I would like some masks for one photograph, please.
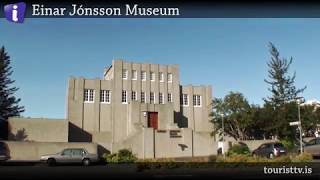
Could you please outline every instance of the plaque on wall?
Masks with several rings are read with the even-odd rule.
[[[157,130],[158,133],[166,133],[166,130]]]
[[[180,133],[181,133],[180,130],[170,130],[170,134],[169,132],[170,136],[170,138],[181,138],[182,137]]]

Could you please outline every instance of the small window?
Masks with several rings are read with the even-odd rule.
[[[172,94],[170,93],[168,93],[168,102],[172,102]]]
[[[154,92],[150,92],[150,104],[154,104],[155,102],[155,96]]]
[[[198,107],[202,106],[201,105],[201,96],[199,95],[193,95],[193,106]]]
[[[163,72],[159,72],[159,80],[160,82],[164,82],[164,76]]]
[[[164,104],[164,100],[163,93],[159,93],[159,104]]]
[[[183,94],[181,98],[181,104],[184,106],[188,106],[189,104],[189,98],[187,94]]]
[[[146,95],[145,97],[145,92],[141,92],[141,103],[145,103]]]
[[[127,91],[126,90],[122,90],[122,103],[127,103]]]
[[[137,99],[137,92],[136,91],[132,91],[132,96],[131,97],[133,101],[136,101]]]
[[[122,78],[124,79],[128,79],[128,71],[125,69],[123,69],[122,72]]]
[[[93,103],[94,101],[94,89],[85,89],[84,92],[84,102],[89,103]]]
[[[169,83],[172,83],[173,78],[172,73],[168,73],[168,74],[167,78]]]
[[[155,81],[155,73],[154,72],[150,72],[150,79],[151,81]]]
[[[141,79],[142,81],[146,81],[146,71],[141,71]]]
[[[100,93],[100,102],[103,103],[110,103],[111,97],[111,91],[109,90],[101,90]]]
[[[137,80],[137,71],[136,70],[132,70],[132,80]]]

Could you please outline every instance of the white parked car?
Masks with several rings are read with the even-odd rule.
[[[98,160],[98,155],[89,153],[86,149],[82,148],[67,148],[69,149],[65,149],[59,153],[46,155],[41,156],[40,160],[47,163],[49,165],[54,165],[57,163],[81,163],[86,166],[90,165],[93,162],[97,162]]]
[[[311,139],[309,142],[305,143],[304,148],[304,152],[310,153],[311,154],[315,157],[319,157],[320,155],[320,139],[318,136],[317,138]]]

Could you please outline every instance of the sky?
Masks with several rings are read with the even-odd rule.
[[[22,24],[9,23],[1,17],[0,22],[0,46],[4,45],[10,56],[14,72],[11,77],[16,81],[14,85],[19,88],[15,95],[21,99],[20,104],[24,106],[26,111],[21,115],[28,117],[66,118],[66,93],[68,78],[72,76],[78,77],[82,76],[88,79],[102,78],[104,67],[110,65],[113,59],[119,58],[130,61],[141,63],[170,64],[180,64],[180,84],[185,85],[189,84],[198,85],[211,85],[213,89],[213,97],[223,97],[231,91],[242,92],[251,104],[263,104],[262,98],[271,95],[267,89],[269,87],[264,81],[268,74],[267,63],[270,59],[268,43],[272,41],[279,50],[281,57],[289,58],[293,57],[290,73],[297,72],[296,87],[308,87],[302,95],[307,99],[320,99],[320,70],[320,19],[230,19],[226,18],[220,19],[127,19],[121,18],[107,19],[69,19],[29,18]]]

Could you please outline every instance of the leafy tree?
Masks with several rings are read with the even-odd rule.
[[[14,116],[19,116],[21,112],[25,111],[23,106],[19,106],[20,99],[15,97],[14,94],[18,89],[18,88],[12,86],[12,85],[15,81],[10,78],[13,72],[12,68],[10,65],[10,56],[8,56],[7,52],[6,52],[4,47],[0,48],[0,116],[1,136],[2,136],[7,133],[2,132],[6,129],[4,127],[8,118]]]
[[[315,105],[305,105],[300,107],[301,109],[301,116],[302,128],[305,132],[310,131],[314,132],[317,127],[318,124],[320,124],[320,108]]]
[[[272,87],[268,88],[272,95],[264,99],[265,102],[264,109],[267,113],[264,119],[267,123],[265,124],[267,125],[265,129],[270,133],[280,138],[285,137],[291,137],[295,135],[295,128],[289,126],[289,122],[294,121],[298,119],[297,114],[297,105],[294,101],[299,98],[299,94],[301,94],[306,88],[306,87],[299,89],[294,85],[296,74],[295,72],[292,77],[289,74],[289,68],[293,61],[292,56],[289,60],[285,58],[280,58],[279,52],[275,46],[270,42],[270,48],[271,60],[267,64],[269,68],[268,72],[268,76],[269,80],[263,80]]]
[[[230,92],[230,93],[223,98],[224,99],[216,98],[213,101],[213,111],[211,115],[213,118],[211,122],[214,124],[214,129],[213,134],[220,132],[221,135],[222,121],[222,114],[223,116],[224,126],[224,130],[226,134],[238,140],[244,140],[250,138],[252,128],[255,124],[254,119],[256,109],[251,107],[250,105],[243,95],[243,94],[236,92]]]

